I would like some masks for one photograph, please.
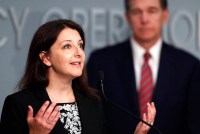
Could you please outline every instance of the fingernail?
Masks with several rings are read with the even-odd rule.
[[[32,106],[28,105],[28,109],[32,108],[30,107]]]
[[[147,106],[150,106],[150,103],[148,101]]]

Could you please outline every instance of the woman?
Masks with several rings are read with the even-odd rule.
[[[59,134],[65,133],[72,134],[102,134],[107,133],[105,127],[102,111],[101,102],[95,91],[95,90],[88,88],[86,73],[84,66],[85,58],[84,48],[85,44],[84,32],[80,26],[72,21],[68,20],[55,20],[43,24],[36,32],[32,40],[30,47],[25,71],[24,75],[19,83],[19,92],[9,95],[6,99],[4,103],[1,119],[1,130],[7,133],[26,134],[28,133],[33,134],[46,134],[50,133]],[[153,103],[148,105],[148,112],[143,117],[146,122],[154,122],[155,112],[155,107]],[[149,130],[148,126],[140,122],[135,132],[137,134],[145,134]]]

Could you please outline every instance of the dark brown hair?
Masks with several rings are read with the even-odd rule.
[[[24,74],[18,85],[19,86],[19,90],[29,89],[29,88],[33,89],[41,87],[46,87],[49,83],[49,81],[47,75],[48,68],[42,61],[39,56],[40,51],[49,51],[50,48],[54,43],[57,39],[58,36],[63,29],[67,27],[78,31],[83,41],[83,47],[85,47],[85,40],[84,33],[80,25],[70,20],[60,19],[59,19],[57,20],[50,21],[40,26],[34,35],[30,46]],[[84,66],[82,76],[75,78],[72,82],[72,88],[77,90],[82,93],[89,95],[96,96],[95,90],[89,88],[88,84],[86,70]]]
[[[164,11],[165,10],[168,8],[168,4],[167,0],[159,0],[161,5],[161,7]],[[132,0],[124,0],[125,4],[124,2],[125,6],[125,11],[127,12],[129,9],[129,2]]]

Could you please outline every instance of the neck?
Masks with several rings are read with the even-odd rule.
[[[156,43],[159,39],[158,37],[158,39],[144,40],[138,39],[135,37],[134,36],[134,40],[142,47],[146,50],[148,50],[156,44]]]
[[[55,81],[53,82],[49,81],[49,85],[46,88],[48,94],[50,99],[52,100],[50,101],[57,103],[61,103],[74,102],[75,100],[74,93],[72,87],[72,81],[70,82],[66,82],[62,83]]]

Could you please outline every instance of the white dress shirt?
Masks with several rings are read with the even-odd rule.
[[[138,44],[135,40],[131,38],[132,39],[130,39],[133,56],[134,69],[135,73],[136,84],[137,90],[139,90],[141,75],[141,68],[143,64],[144,60],[143,55],[145,54],[146,50]],[[152,47],[147,51],[150,53],[151,57],[148,62],[152,71],[153,78],[153,82],[155,86],[155,84],[157,79],[159,64],[160,59],[160,55],[162,43],[162,39],[159,39],[153,47]]]

